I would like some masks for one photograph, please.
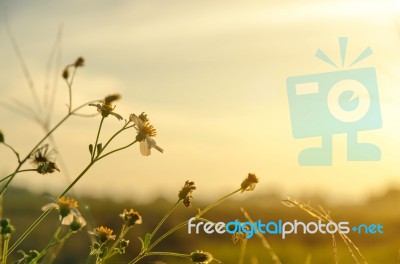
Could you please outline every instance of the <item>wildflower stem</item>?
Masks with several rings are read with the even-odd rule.
[[[75,179],[62,193],[59,197],[59,198],[63,196],[78,182],[89,169],[93,166],[96,161],[95,159],[94,161],[90,162],[86,168],[78,175]]]
[[[93,150],[92,154],[91,161],[93,161],[96,155],[98,141],[100,133],[104,119],[104,117],[101,118],[101,119],[97,133],[97,134],[94,146],[93,145]],[[100,152],[98,150],[97,156],[98,156]]]
[[[101,248],[103,245],[103,244],[98,247],[100,248],[98,248],[92,252],[90,252],[88,257],[85,262],[85,264],[89,264],[91,261],[92,257],[98,253],[101,249]]]
[[[182,254],[173,252],[148,252],[146,253],[138,256],[130,262],[127,264],[132,264],[136,263],[141,259],[147,256],[171,256],[175,257],[190,258],[190,255],[186,254]]]
[[[148,252],[163,240],[167,237],[173,233],[188,224],[188,220],[187,220],[183,222],[174,227],[168,231],[159,238],[151,245],[148,248],[147,252]]]
[[[26,230],[14,243],[10,248],[8,251],[8,252],[7,256],[11,254],[26,238],[37,226],[52,210],[53,209],[49,209],[41,214]]]
[[[46,134],[32,149],[26,156],[25,158],[20,161],[17,167],[12,175],[3,187],[0,192],[0,196],[3,195],[4,191],[6,190],[18,171],[21,167],[31,156],[34,151],[59,127],[72,115],[79,110],[87,105],[91,103],[97,102],[99,100],[94,100],[83,104],[79,106],[70,112],[64,117]]]
[[[17,240],[12,246],[9,251],[9,254],[13,252],[26,238],[43,220],[52,210],[53,209],[49,209],[41,214],[28,228]],[[96,161],[94,161],[89,163],[89,164],[76,178],[65,190],[59,197],[61,197],[65,195],[80,179],[90,168],[95,162]]]
[[[244,240],[240,248],[239,259],[238,264],[244,264],[246,250],[247,248],[247,239],[244,239]]]
[[[8,253],[8,255],[12,253],[26,238],[43,220],[50,212],[53,209],[51,209],[42,213],[25,231],[17,240],[11,247]],[[87,166],[75,179],[62,193],[59,197],[64,196],[83,176],[97,161],[115,152],[126,148],[136,143],[136,139],[135,141],[131,143],[124,147],[111,151],[108,153],[91,161]],[[7,187],[8,185],[24,162],[28,159],[33,151],[59,126],[71,115],[78,110],[89,103],[85,104],[80,106],[76,108],[59,122],[44,138],[40,141],[25,159],[21,162],[17,168],[16,172],[14,172],[6,184],[3,188],[0,194],[1,195]],[[108,144],[114,137],[125,129],[130,127],[125,127],[119,131],[114,135],[111,138],[107,143]],[[91,102],[96,102],[95,100]]]
[[[163,240],[167,237],[173,233],[188,224],[188,220],[187,220],[183,222],[174,227],[168,231],[160,237],[152,244],[149,246],[147,252],[148,252]],[[212,203],[204,209],[202,210],[195,216],[196,220],[197,220],[204,214],[217,205],[231,196],[242,190],[240,187],[239,189],[229,194],[224,196],[216,201]]]
[[[75,66],[71,77],[71,78],[69,82],[66,79],[67,87],[68,85],[69,98],[69,102],[68,111],[69,115],[71,113],[72,105],[72,86],[76,71],[76,67]]]
[[[139,255],[134,258],[133,260],[128,263],[129,264],[134,264],[138,262],[140,260],[146,256],[146,255],[139,254]]]
[[[4,236],[3,234],[3,255],[1,263],[4,264],[8,263],[7,262],[7,258],[8,254],[7,253],[9,245],[10,237],[10,235],[9,234],[5,234]]]
[[[95,159],[95,161],[97,161],[111,154],[116,152],[127,148],[131,146],[137,142],[137,140],[134,141],[129,144],[125,146],[111,151]]]
[[[270,255],[274,264],[281,264],[281,262],[279,258],[275,253],[264,235],[258,232],[256,232],[256,234],[259,238],[261,241],[262,245],[266,248]],[[241,210],[244,216],[247,220],[253,224],[254,222],[253,220],[246,210],[242,207]],[[247,238],[244,242],[245,243],[247,242]]]
[[[150,238],[152,238],[154,236],[161,226],[169,216],[174,210],[177,206],[181,200],[182,199],[179,199],[164,216],[160,222],[158,224],[154,230],[151,234]]]
[[[104,261],[110,258],[119,252],[116,250],[114,250],[126,235],[130,228],[131,227],[128,227],[124,224],[122,228],[121,233],[118,238],[111,247],[110,246],[109,253],[101,260]]]
[[[14,176],[15,174],[23,172],[36,171],[38,170],[34,169],[27,169],[25,170],[20,170],[13,173],[7,176],[0,180],[0,183],[9,178]]]
[[[184,254],[172,252],[150,252],[146,253],[146,256],[170,256],[186,258],[190,258],[190,255],[188,254]]]
[[[19,163],[21,163],[20,157],[18,152],[11,146],[8,144],[4,142],[2,142],[3,144],[11,150],[12,150],[15,155],[16,155],[18,162]]]
[[[59,241],[58,236],[61,230],[61,223],[57,228],[52,238],[48,244],[32,261],[32,263],[34,263],[38,261],[46,254],[49,249],[60,242],[60,239]]]
[[[231,193],[226,195],[214,202],[209,205],[204,209],[200,211],[199,212],[196,216],[197,219],[214,207],[231,196],[241,191],[243,189],[241,188],[237,189],[239,190],[234,191]]]
[[[106,143],[101,150],[99,154],[101,154],[104,149],[106,149],[106,148],[115,137],[123,131],[132,127],[133,127],[133,125],[129,126],[127,125],[131,122],[129,120],[125,125],[112,136],[111,137]]]

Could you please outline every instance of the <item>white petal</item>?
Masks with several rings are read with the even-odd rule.
[[[134,124],[138,126],[139,128],[143,126],[143,122],[139,117],[134,114],[132,114],[130,115],[130,119],[133,123],[134,121]]]
[[[140,142],[140,151],[143,156],[149,156],[151,153],[150,146],[149,148],[148,140],[144,140]]]
[[[51,203],[44,205],[41,209],[43,210],[41,211],[46,211],[50,209],[59,209],[59,205],[56,203]]]
[[[74,217],[74,221],[80,223],[81,225],[81,227],[87,226],[85,225],[87,224],[84,218],[80,215],[75,215]]]
[[[61,224],[64,225],[69,225],[73,222],[74,218],[74,214],[72,213],[69,214],[63,218]]]
[[[109,113],[114,116],[119,120],[122,120],[124,118],[122,116],[116,113],[112,112]]]
[[[82,227],[86,226],[87,223],[86,222],[84,218],[80,216],[78,219],[80,219],[77,221],[81,221],[80,222],[82,226]]]
[[[98,234],[98,232],[96,231],[88,231],[88,234],[97,236]]]
[[[158,146],[157,145],[155,140],[148,136],[146,136],[146,140],[148,143],[150,149],[153,148],[154,148],[160,152],[163,153],[163,149]]]

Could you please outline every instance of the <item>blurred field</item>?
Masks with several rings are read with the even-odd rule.
[[[348,206],[342,205],[329,205],[321,199],[312,199],[311,204],[315,206],[320,205],[331,212],[331,217],[336,221],[349,221],[350,225],[379,223],[384,226],[384,235],[361,235],[352,233],[348,235],[358,247],[369,263],[396,264],[400,263],[399,251],[400,247],[400,190],[388,190],[384,196],[371,198],[365,204]],[[118,215],[125,209],[134,208],[140,212],[143,218],[143,224],[136,227],[128,236],[131,242],[128,252],[120,260],[114,259],[108,263],[125,263],[134,256],[139,249],[139,242],[137,238],[152,230],[171,205],[168,201],[161,198],[148,204],[136,204],[129,201],[117,203],[109,199],[94,199],[85,197],[79,199],[81,210],[88,222],[88,229],[102,225],[113,228],[115,233],[119,232],[122,222]],[[253,219],[265,221],[289,220],[314,221],[310,216],[296,208],[288,208],[282,205],[280,201],[285,198],[271,194],[247,199],[243,196],[236,200],[232,199],[206,214],[205,217],[216,222],[221,221],[245,220],[240,211],[240,207],[244,207],[251,215]],[[334,258],[333,253],[331,236],[311,235],[291,235],[285,240],[278,236],[268,235],[267,238],[271,246],[283,263],[306,263],[307,259],[314,263],[333,263]],[[158,247],[156,251],[171,251],[183,253],[189,253],[197,249],[208,251],[224,263],[238,263],[240,245],[234,245],[229,234],[222,235],[188,234],[187,229],[183,229],[171,236]],[[13,237],[14,241],[40,213],[41,206],[49,202],[45,195],[40,196],[21,189],[10,189],[4,198],[8,202],[4,203],[4,216],[11,219],[17,229]],[[55,263],[61,264],[84,263],[89,252],[90,238],[86,231],[82,231],[67,241]],[[58,220],[56,213],[52,213],[27,240],[21,245],[21,249],[26,251],[30,249],[41,249],[46,245],[56,226]],[[268,254],[256,236],[248,241],[246,255],[244,263],[258,263],[267,264],[272,262]],[[159,234],[194,215],[198,207],[203,208],[204,204],[195,199],[192,207],[188,209],[183,206],[179,206],[176,212],[169,218]],[[343,241],[337,238],[339,258],[339,263],[354,263]],[[152,263],[152,261],[160,260],[166,263],[191,263],[180,259],[156,257],[144,259],[141,263]],[[17,253],[13,253],[11,260],[16,260]]]

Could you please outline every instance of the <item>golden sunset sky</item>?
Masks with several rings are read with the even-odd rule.
[[[163,154],[154,151],[150,157],[143,157],[136,146],[101,161],[76,186],[77,193],[143,200],[161,195],[174,199],[186,179],[196,181],[198,197],[209,198],[237,188],[248,172],[255,172],[261,179],[256,194],[273,191],[292,196],[322,194],[335,201],[359,201],[372,194],[378,194],[388,187],[400,187],[400,168],[399,164],[400,132],[400,1],[322,0],[281,1],[275,0],[169,1],[161,0],[115,1],[0,1],[0,87],[1,91],[0,126],[8,143],[24,154],[44,135],[42,129],[32,120],[21,116],[5,105],[15,105],[14,99],[34,107],[34,102],[6,29],[8,23],[31,74],[42,104],[45,105],[45,83],[57,88],[53,125],[67,112],[67,88],[60,75],[63,66],[82,56],[86,59],[86,66],[78,71],[73,88],[73,106],[114,93],[123,95],[115,111],[127,118],[132,113],[146,112],[157,131],[157,143],[165,150]],[[297,156],[302,149],[320,144],[320,138],[294,139],[292,135],[286,85],[287,77],[340,70],[314,57],[316,50],[321,49],[334,61],[340,64],[338,37],[348,37],[347,58],[352,61],[369,45],[374,54],[348,69],[376,67],[383,124],[382,129],[360,132],[360,140],[378,145],[382,153],[381,162],[351,162],[346,160],[346,135],[333,136],[333,165],[324,167],[306,167],[298,165]],[[47,191],[56,196],[76,177],[89,161],[88,145],[94,141],[100,117],[86,118],[72,117],[54,135],[58,152],[67,166],[61,173],[43,176],[30,173],[17,175],[14,186],[26,186],[39,191]],[[58,82],[54,82],[54,66],[48,77],[46,73],[48,60],[60,28],[61,36],[58,48],[61,55],[57,70]],[[0,174],[6,176],[17,166],[10,151],[1,146]],[[102,141],[124,124],[109,116],[105,121]],[[129,142],[135,135],[134,130],[126,132],[116,147]],[[86,107],[83,113],[94,113],[96,108]],[[48,110],[47,106],[37,113],[42,116]]]

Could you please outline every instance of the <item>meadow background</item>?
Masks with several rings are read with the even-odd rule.
[[[312,205],[320,205],[330,210],[332,218],[336,221],[349,221],[351,226],[365,223],[379,223],[384,226],[384,235],[356,234],[352,232],[348,235],[361,251],[368,263],[395,264],[400,263],[400,239],[398,235],[400,231],[398,205],[400,198],[400,190],[390,189],[383,196],[370,197],[366,203],[355,205],[332,205],[320,197],[309,197]],[[128,256],[134,256],[140,249],[140,244],[137,237],[142,237],[156,226],[171,204],[167,199],[161,197],[144,203],[138,203],[128,200],[117,202],[111,199],[103,198],[80,197],[79,201],[82,214],[88,222],[90,227],[104,225],[118,231],[122,222],[118,215],[123,209],[132,207],[138,210],[143,218],[143,223],[135,227],[126,238],[132,242],[126,251]],[[286,221],[298,220],[305,222],[316,220],[299,209],[284,207],[280,201],[285,198],[273,192],[259,193],[256,197],[248,198],[246,193],[235,197],[209,212],[206,218],[216,222],[221,221],[246,220],[240,211],[240,207],[244,207],[251,215],[253,219],[259,219],[264,222],[281,220]],[[334,256],[331,236],[306,234],[289,235],[284,241],[277,235],[266,235],[269,244],[283,263],[333,263]],[[210,235],[204,234],[196,235],[187,233],[187,228],[183,228],[160,244],[157,251],[190,252],[198,248],[212,253],[214,257],[225,263],[239,263],[241,245],[233,243],[231,235]],[[18,236],[40,213],[39,207],[48,202],[45,195],[39,197],[22,189],[10,189],[9,195],[13,202],[4,207],[4,214],[11,218],[17,228],[14,238]],[[80,263],[88,256],[90,240],[88,234],[83,230],[66,242],[55,263],[61,264]],[[55,213],[36,229],[29,239],[21,245],[21,249],[26,251],[33,248],[41,248],[46,245],[57,223],[57,215]],[[268,252],[262,245],[257,236],[248,240],[246,254],[243,263],[260,263],[264,264],[273,263]],[[204,208],[207,204],[195,197],[191,208],[179,207],[176,212],[167,221],[160,231],[164,232],[181,222],[193,216],[197,211],[197,207]],[[343,241],[336,237],[339,263],[355,263]],[[165,257],[149,257],[140,263],[150,263],[161,260],[166,263],[190,263],[190,261],[177,258]],[[122,256],[120,260],[114,259],[111,263],[126,263],[127,256]],[[200,196],[202,192],[198,190],[194,197]]]
[[[162,216],[184,182],[189,179],[196,182],[195,204],[192,211],[238,185],[248,172],[255,172],[261,180],[255,191],[228,203],[212,212],[213,218],[230,220],[241,217],[240,206],[244,206],[256,219],[307,219],[307,215],[298,210],[283,207],[280,202],[288,195],[302,198],[331,210],[334,219],[358,223],[364,222],[379,223],[385,226],[385,235],[351,237],[370,263],[398,263],[400,244],[398,239],[400,218],[399,208],[400,169],[398,165],[400,96],[398,84],[400,68],[400,4],[396,1],[334,1],[328,0],[272,1],[118,1],[18,1],[0,1],[0,104],[1,128],[8,142],[24,154],[44,135],[43,129],[34,118],[48,120],[49,127],[65,113],[68,92],[60,76],[63,67],[81,55],[86,59],[86,65],[77,74],[74,84],[74,103],[78,104],[114,93],[123,94],[115,111],[119,113],[146,112],[158,132],[157,143],[166,151],[147,157],[139,156],[137,145],[98,164],[74,187],[74,193],[87,207],[86,216],[95,224],[116,225],[115,220],[122,209],[134,207],[143,214],[144,222],[137,232],[145,232],[157,223],[155,215]],[[297,162],[297,153],[307,147],[319,144],[319,139],[296,140],[292,138],[285,82],[289,76],[340,70],[314,58],[315,51],[320,48],[336,62],[341,61],[337,39],[343,35],[349,38],[347,53],[350,62],[369,45],[375,54],[353,67],[376,67],[383,123],[382,129],[360,133],[360,140],[377,144],[382,150],[382,160],[378,162],[346,162],[346,135],[334,135],[333,167],[300,167]],[[20,233],[48,201],[45,195],[57,196],[82,169],[89,158],[87,147],[92,142],[98,122],[97,118],[72,118],[53,136],[61,173],[49,175],[21,174],[14,180],[13,188],[4,195],[4,213],[12,220]],[[329,263],[332,249],[331,239],[315,236],[297,236],[285,241],[271,236],[271,245],[285,263],[303,263],[310,254],[313,263]],[[192,250],[200,246],[218,250],[214,254],[229,263],[235,263],[235,251],[229,237],[191,237],[182,232],[169,243],[177,248]],[[15,166],[15,159],[6,148],[0,148],[0,175],[7,176]],[[268,263],[268,258],[254,238],[249,244],[249,256],[257,256],[261,263]],[[79,256],[88,235],[82,234],[67,246]],[[121,125],[116,119],[108,118],[103,131],[108,136]],[[38,99],[32,94],[21,66],[22,61],[29,71]],[[339,249],[344,263],[350,263],[350,256],[344,247]],[[70,263],[75,254],[68,253],[60,258],[60,263]],[[33,241],[48,240],[38,229]],[[191,214],[182,209],[177,217],[183,219]],[[120,140],[129,140],[135,135],[127,133]],[[93,113],[93,108],[88,107],[86,113]],[[40,231],[48,232],[45,224]]]

